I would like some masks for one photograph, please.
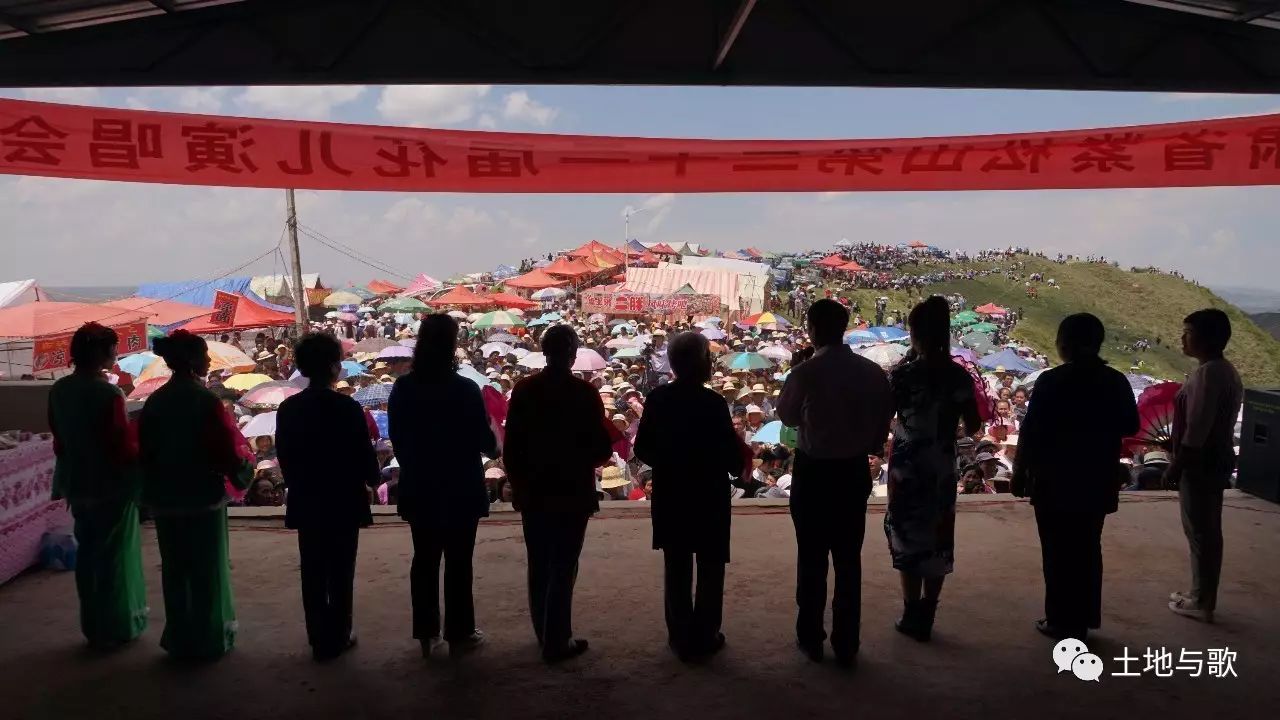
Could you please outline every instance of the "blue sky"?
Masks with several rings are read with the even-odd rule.
[[[438,277],[482,269],[591,240],[618,243],[623,235],[622,212],[627,206],[651,208],[632,222],[632,234],[642,239],[699,242],[726,249],[753,246],[777,250],[825,248],[841,238],[896,243],[919,239],[944,247],[975,248],[1019,244],[1054,252],[1106,254],[1127,263],[1176,268],[1210,285],[1271,287],[1280,258],[1274,232],[1276,188],[1208,188],[1200,189],[938,193],[814,193],[674,195],[486,195],[299,192],[300,222],[409,276],[423,271]],[[618,135],[797,138],[904,137],[1083,128],[1280,112],[1280,96],[1251,96],[881,89],[434,86],[347,86],[295,88],[94,89],[16,90],[0,93],[12,97],[164,110],[421,126]],[[36,278],[49,285],[105,285],[213,277],[277,245],[283,225],[283,193],[270,190],[175,187],[32,178],[0,178],[0,217],[6,218],[5,276]],[[303,237],[303,264],[333,284],[387,275]],[[273,272],[279,261],[268,257],[241,272]]]

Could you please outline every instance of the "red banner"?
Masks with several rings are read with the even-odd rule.
[[[1280,185],[1280,114],[1119,128],[961,137],[869,140],[718,140],[580,136],[441,130],[210,116],[85,107],[0,99],[0,173],[8,174],[215,186],[441,192],[676,192],[982,190]]]
[[[598,313],[620,315],[690,315],[717,314],[720,310],[720,300],[718,296],[695,294],[690,295],[680,294],[663,295],[629,292],[586,291],[580,294],[583,312],[591,314]]]
[[[239,300],[239,296],[216,289],[212,312],[209,319],[209,324],[216,327],[230,327],[234,321]]]
[[[73,333],[65,333],[58,335],[36,338],[33,345],[32,373],[61,370],[71,366],[70,346]],[[146,322],[113,327],[119,338],[117,351],[119,355],[125,355],[146,350]]]

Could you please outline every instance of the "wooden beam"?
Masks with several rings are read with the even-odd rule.
[[[29,35],[34,35],[39,33],[40,31],[36,23],[32,18],[16,15],[0,9],[0,22],[11,26]]]
[[[726,59],[740,32],[756,4],[757,0],[742,0],[732,22],[727,31],[721,39],[713,69],[718,70]]]

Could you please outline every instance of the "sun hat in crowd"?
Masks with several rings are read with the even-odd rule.
[[[738,393],[737,400],[742,400],[748,398],[752,395],[752,390],[744,386]]]
[[[486,470],[484,476],[487,479],[497,479],[506,477],[505,471],[499,467],[491,467]]]
[[[762,383],[757,383],[752,386],[751,391],[754,393],[759,392],[757,393],[762,393],[766,392],[766,388]]]
[[[966,436],[958,439],[956,443],[957,448],[964,449],[970,449],[974,448],[975,444],[974,440],[970,437]]]
[[[975,463],[980,465],[985,462],[992,461],[997,461],[998,459],[994,454],[987,452],[979,452],[975,459]]]
[[[276,469],[278,467],[278,463],[273,460],[262,460],[255,467],[255,471],[270,470]]]
[[[616,466],[610,466],[603,469],[600,484],[603,489],[613,489],[621,487],[628,483],[622,469]]]
[[[614,390],[612,386],[607,384],[601,386],[598,391],[599,394],[604,395],[610,395],[614,394]]]
[[[1162,465],[1166,465],[1170,464],[1170,457],[1168,452],[1158,450],[1149,452],[1143,456],[1142,461],[1143,466]]]
[[[616,413],[612,416],[611,420],[615,422],[620,420],[627,423],[627,419],[625,415],[620,413]]]
[[[657,336],[666,336],[667,332],[661,328],[655,329],[652,333],[652,335]]]
[[[757,405],[751,404],[746,407],[746,412],[748,415],[753,414],[763,414],[763,410]]]
[[[268,350],[264,350],[258,354],[255,358],[256,361],[261,361],[273,359],[276,357],[274,353]]]

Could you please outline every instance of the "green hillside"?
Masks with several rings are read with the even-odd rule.
[[[949,282],[928,286],[925,293],[963,294],[970,307],[989,302],[1021,311],[1022,318],[1013,334],[1015,339],[1056,359],[1053,347],[1057,324],[1069,313],[1088,311],[1100,317],[1109,331],[1103,355],[1117,368],[1127,369],[1140,359],[1145,372],[1160,377],[1180,379],[1194,364],[1180,352],[1181,319],[1193,310],[1205,307],[1221,307],[1232,317],[1233,336],[1228,353],[1249,386],[1280,387],[1280,342],[1258,326],[1247,315],[1207,289],[1168,275],[1134,272],[1106,265],[1079,262],[1060,264],[1040,257],[1020,256],[1014,261],[971,264],[973,268],[1006,268],[1013,262],[1025,262],[1024,275],[1037,272],[1056,280],[1060,290],[1039,284],[1039,298],[1027,298],[1023,283],[998,274],[972,280]],[[901,317],[903,312],[920,299],[919,293],[858,290],[844,294],[859,302],[865,318],[878,295],[889,296],[891,313]],[[1147,339],[1153,346],[1145,352],[1126,352],[1122,349],[1140,339]]]
[[[1251,319],[1262,329],[1275,338],[1280,339],[1280,312],[1269,312],[1265,313],[1258,313],[1251,315]]]

